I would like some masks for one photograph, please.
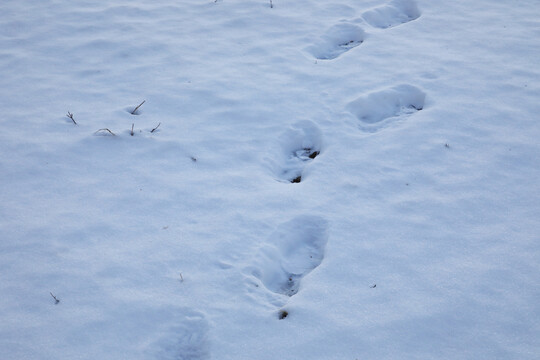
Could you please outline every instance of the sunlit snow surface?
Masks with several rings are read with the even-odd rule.
[[[540,81],[540,4],[535,0],[512,1],[344,0],[326,1],[246,0],[118,1],[2,0],[0,14],[0,359],[143,359],[218,360],[333,359],[538,359],[540,355],[540,253]]]

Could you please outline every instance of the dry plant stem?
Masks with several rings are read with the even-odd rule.
[[[133,115],[135,115],[136,111],[145,103],[145,100],[144,100],[130,113]]]
[[[66,116],[72,120],[75,125],[78,125],[74,119],[73,114],[68,111],[67,115]]]
[[[94,134],[96,134],[101,131],[106,131],[112,135],[112,136],[116,136],[111,130],[107,128],[105,128],[97,130]]]
[[[130,132],[131,136],[134,136],[134,123],[132,123],[131,134]]]
[[[270,8],[273,8],[273,4],[272,0],[270,0]]]
[[[160,122],[157,126],[150,131],[152,133],[159,128],[159,127],[161,123]]]
[[[50,292],[50,294],[53,298],[55,300],[55,304],[57,304],[61,301],[60,300],[56,298],[56,296],[51,293],[53,292]]]

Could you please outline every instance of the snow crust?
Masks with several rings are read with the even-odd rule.
[[[534,0],[507,1],[349,0],[320,1],[240,0],[127,1],[2,0],[0,18],[0,359],[179,359],[184,360],[231,359],[538,359],[540,355],[540,184],[540,89],[539,2]]]

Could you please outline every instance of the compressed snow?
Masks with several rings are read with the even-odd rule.
[[[372,126],[373,131],[381,129],[384,124],[388,125],[392,120],[400,119],[404,119],[406,114],[410,114],[423,109],[426,95],[423,91],[413,86],[404,84],[396,86],[392,88],[374,92],[359,98],[349,104],[347,109],[359,119],[362,125]]]
[[[269,359],[537,359],[540,355],[539,257],[540,132],[539,3],[533,0],[511,1],[344,0],[332,1],[238,0],[126,1],[3,0],[0,15],[0,85],[1,93],[0,177],[0,359]]]
[[[379,28],[386,28],[408,22],[416,19],[421,16],[421,14],[414,0],[394,0],[382,5],[378,6],[363,13],[362,16],[369,25]]]

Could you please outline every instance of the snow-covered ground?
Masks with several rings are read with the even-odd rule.
[[[540,351],[540,4],[537,0],[491,1],[368,0],[298,1],[270,0],[113,0],[1,0],[0,15],[0,359],[250,359],[539,359]]]

